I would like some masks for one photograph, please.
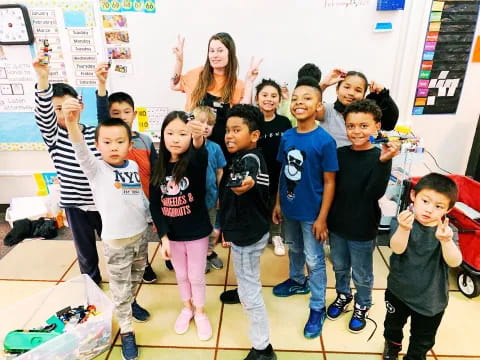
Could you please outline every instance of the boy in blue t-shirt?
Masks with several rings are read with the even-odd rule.
[[[310,300],[310,315],[304,329],[304,337],[314,338],[320,335],[326,315],[325,307],[326,275],[325,258],[323,244],[328,235],[327,224],[327,216],[332,203],[335,190],[335,173],[338,169],[336,146],[334,139],[315,122],[316,113],[322,109],[322,92],[314,78],[305,77],[298,80],[291,101],[291,111],[297,120],[297,127],[286,131],[281,138],[277,160],[282,163],[277,201],[273,213],[273,221],[277,223],[283,221],[286,242],[289,246],[289,279],[273,287],[274,296],[284,297],[312,292]],[[304,268],[306,263],[309,271],[309,279],[306,278]]]

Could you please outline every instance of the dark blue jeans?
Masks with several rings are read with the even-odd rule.
[[[305,264],[307,264],[309,275],[309,284],[311,291],[311,295],[309,307],[315,310],[322,310],[325,306],[326,283],[327,281],[326,274],[325,255],[322,241],[316,240],[312,231],[313,221],[302,221],[290,219],[284,216],[283,226],[285,237],[285,241],[289,249],[289,277],[296,282],[303,284],[306,280],[305,271]]]
[[[375,246],[375,240],[365,241],[356,241],[347,239],[332,232],[329,233],[330,242],[330,256],[335,274],[336,284],[336,290],[338,293],[351,294],[350,282],[352,278],[356,289],[355,302],[362,306],[371,307],[372,303],[372,292],[374,276],[373,273],[373,253]]]

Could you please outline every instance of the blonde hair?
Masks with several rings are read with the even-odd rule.
[[[231,36],[227,33],[222,32],[214,35],[209,39],[207,53],[207,58],[204,66],[199,76],[199,79],[195,88],[192,93],[192,108],[193,108],[199,105],[207,93],[209,88],[212,86],[214,79],[213,72],[213,68],[211,67],[208,55],[210,44],[212,40],[218,40],[228,49],[228,62],[225,70],[226,80],[222,90],[221,101],[224,103],[230,103],[233,96],[237,81],[238,63],[235,44]]]
[[[215,124],[216,118],[216,114],[213,109],[207,106],[198,106],[194,108],[192,112],[195,118],[199,118],[198,117],[201,113],[206,114],[207,118],[207,123]]]

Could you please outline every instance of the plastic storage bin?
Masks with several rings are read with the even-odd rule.
[[[92,359],[108,349],[111,344],[113,303],[93,281],[86,275],[81,275],[64,283],[54,286],[26,299],[0,310],[0,336],[3,351],[3,340],[8,332],[13,330],[38,328],[43,326],[48,318],[68,306],[75,307],[81,305],[95,305],[99,314],[88,319],[85,323],[76,325],[62,334],[15,358],[17,360],[55,360]],[[7,358],[1,351],[0,358]]]

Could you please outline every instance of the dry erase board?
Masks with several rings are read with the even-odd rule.
[[[299,2],[284,0],[243,0],[229,1],[195,0],[155,1],[155,12],[138,11],[106,12],[100,8],[101,2],[95,0],[73,1],[62,0],[70,7],[59,9],[58,31],[62,34],[59,41],[68,53],[64,59],[68,79],[85,88],[87,110],[83,117],[95,123],[94,82],[92,75],[92,62],[113,57],[112,68],[108,85],[109,91],[126,91],[132,95],[137,106],[146,117],[140,119],[141,124],[158,124],[169,110],[184,108],[185,95],[170,91],[169,84],[175,60],[172,50],[178,33],[185,36],[184,72],[205,63],[208,37],[217,32],[229,32],[236,43],[239,62],[239,77],[244,78],[251,56],[263,58],[259,78],[268,77],[293,87],[298,68],[306,62],[316,63],[324,73],[334,67],[362,71],[371,79],[392,87],[396,65],[400,61],[398,51],[403,35],[401,31],[405,12],[376,12],[377,0],[303,0]],[[20,144],[17,148],[29,148],[24,144],[41,141],[34,124],[33,112],[0,112],[0,146],[5,150],[7,144]],[[95,49],[92,53],[89,42],[72,45],[72,36],[78,39],[83,37],[72,35],[72,29],[81,30],[82,26]],[[33,1],[42,2],[41,8],[57,8],[61,0],[24,0],[29,9]],[[377,22],[392,22],[393,32],[374,32]],[[32,100],[32,80],[23,86]],[[328,90],[324,96],[327,101],[334,101],[334,91]],[[41,32],[51,26],[37,18]],[[62,67],[53,69],[58,79],[64,76]],[[85,2],[86,7],[73,9],[69,5]],[[73,46],[78,46],[77,50],[85,49],[86,53],[73,53]],[[89,66],[78,68],[83,61]],[[147,133],[149,128],[141,126]]]

